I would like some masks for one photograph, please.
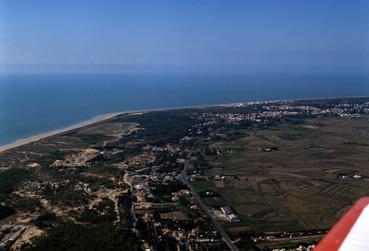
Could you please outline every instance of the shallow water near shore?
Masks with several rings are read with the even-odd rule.
[[[369,96],[369,74],[263,74],[145,74],[141,75],[127,74],[11,74],[0,76],[0,146],[36,135],[63,128],[95,117],[102,114],[135,110],[218,104],[252,101],[288,99],[360,96]]]

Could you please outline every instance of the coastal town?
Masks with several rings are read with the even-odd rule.
[[[265,213],[242,213],[241,208],[247,207],[249,202],[244,198],[242,207],[232,200],[226,189],[236,184],[247,188],[273,186],[280,181],[266,175],[267,166],[256,166],[264,169],[259,173],[233,174],[220,164],[239,153],[244,152],[265,158],[284,152],[284,147],[274,141],[261,141],[251,147],[235,143],[252,132],[272,128],[281,124],[301,125],[305,121],[318,121],[328,119],[357,120],[369,117],[369,98],[348,98],[341,99],[251,102],[214,106],[121,114],[102,121],[76,128],[0,152],[0,250],[35,250],[64,227],[79,227],[88,230],[107,225],[127,234],[131,249],[148,251],[163,250],[312,250],[332,225],[316,226],[301,222],[301,226],[284,227],[283,222],[276,227],[256,225],[264,219],[251,220],[256,217],[272,216],[274,212],[265,210]],[[344,167],[329,177],[336,182],[351,184],[355,182],[365,187],[369,177],[366,173]],[[362,192],[346,193],[347,201],[354,201]],[[321,165],[332,162],[342,164],[336,160],[321,158]],[[314,130],[316,125],[304,124],[304,130]],[[275,191],[270,191],[268,195],[280,199]],[[298,188],[303,189],[310,184],[300,183]],[[339,216],[329,217],[329,223]],[[309,149],[310,145],[304,145],[302,149]],[[281,176],[281,171],[273,171]]]

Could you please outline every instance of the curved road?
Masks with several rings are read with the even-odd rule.
[[[201,198],[195,190],[188,178],[186,170],[187,170],[189,160],[191,159],[192,153],[195,148],[195,146],[201,141],[199,140],[195,142],[188,155],[188,159],[187,160],[184,168],[181,173],[182,180],[185,185],[190,189],[195,199],[201,208],[206,214],[211,221],[213,225],[221,235],[223,240],[228,246],[232,251],[238,251],[239,249],[235,246],[230,238],[223,228],[216,220],[211,213],[207,205],[203,202]]]

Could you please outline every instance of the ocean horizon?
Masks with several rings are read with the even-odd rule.
[[[107,74],[4,74],[0,75],[0,146],[8,145],[31,137],[72,126],[87,121],[95,119],[104,114],[142,110],[159,109],[232,103],[258,101],[319,98],[342,97],[369,96],[369,74],[339,73],[333,74],[307,73],[229,74]]]

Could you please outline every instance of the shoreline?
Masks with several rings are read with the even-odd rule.
[[[236,104],[237,103],[228,103],[226,104],[200,105],[192,106],[169,107],[163,108],[143,109],[109,113],[96,116],[90,119],[82,121],[66,127],[58,129],[28,137],[28,138],[16,140],[17,141],[4,145],[0,145],[0,153],[28,144],[39,141],[46,138],[74,130],[79,129],[83,127],[88,126],[106,121],[118,116],[126,114],[127,115],[137,113],[142,113],[156,111],[166,111],[179,109],[202,108],[225,105]]]
[[[99,115],[87,120],[79,122],[75,124],[62,128],[43,133],[23,139],[16,140],[15,142],[0,146],[0,153],[28,144],[39,141],[43,139],[77,129],[106,121],[118,116],[126,114],[142,113],[156,111],[166,111],[180,109],[206,108],[211,107],[231,105],[243,103],[271,102],[286,102],[297,101],[316,100],[333,99],[356,98],[369,98],[366,96],[353,96],[349,97],[332,97],[312,98],[294,99],[272,100],[250,101],[245,101],[230,103],[211,104],[205,105],[184,106],[176,107],[156,108],[150,109],[134,110],[110,113]]]
[[[95,117],[88,120],[82,121],[72,125],[59,129],[54,130],[44,133],[43,133],[23,139],[16,140],[15,142],[0,146],[0,153],[10,150],[14,148],[22,146],[31,143],[39,141],[46,138],[60,134],[86,126],[105,121],[110,119],[120,114],[121,113],[115,114],[117,113],[109,113],[107,114],[99,115]]]

